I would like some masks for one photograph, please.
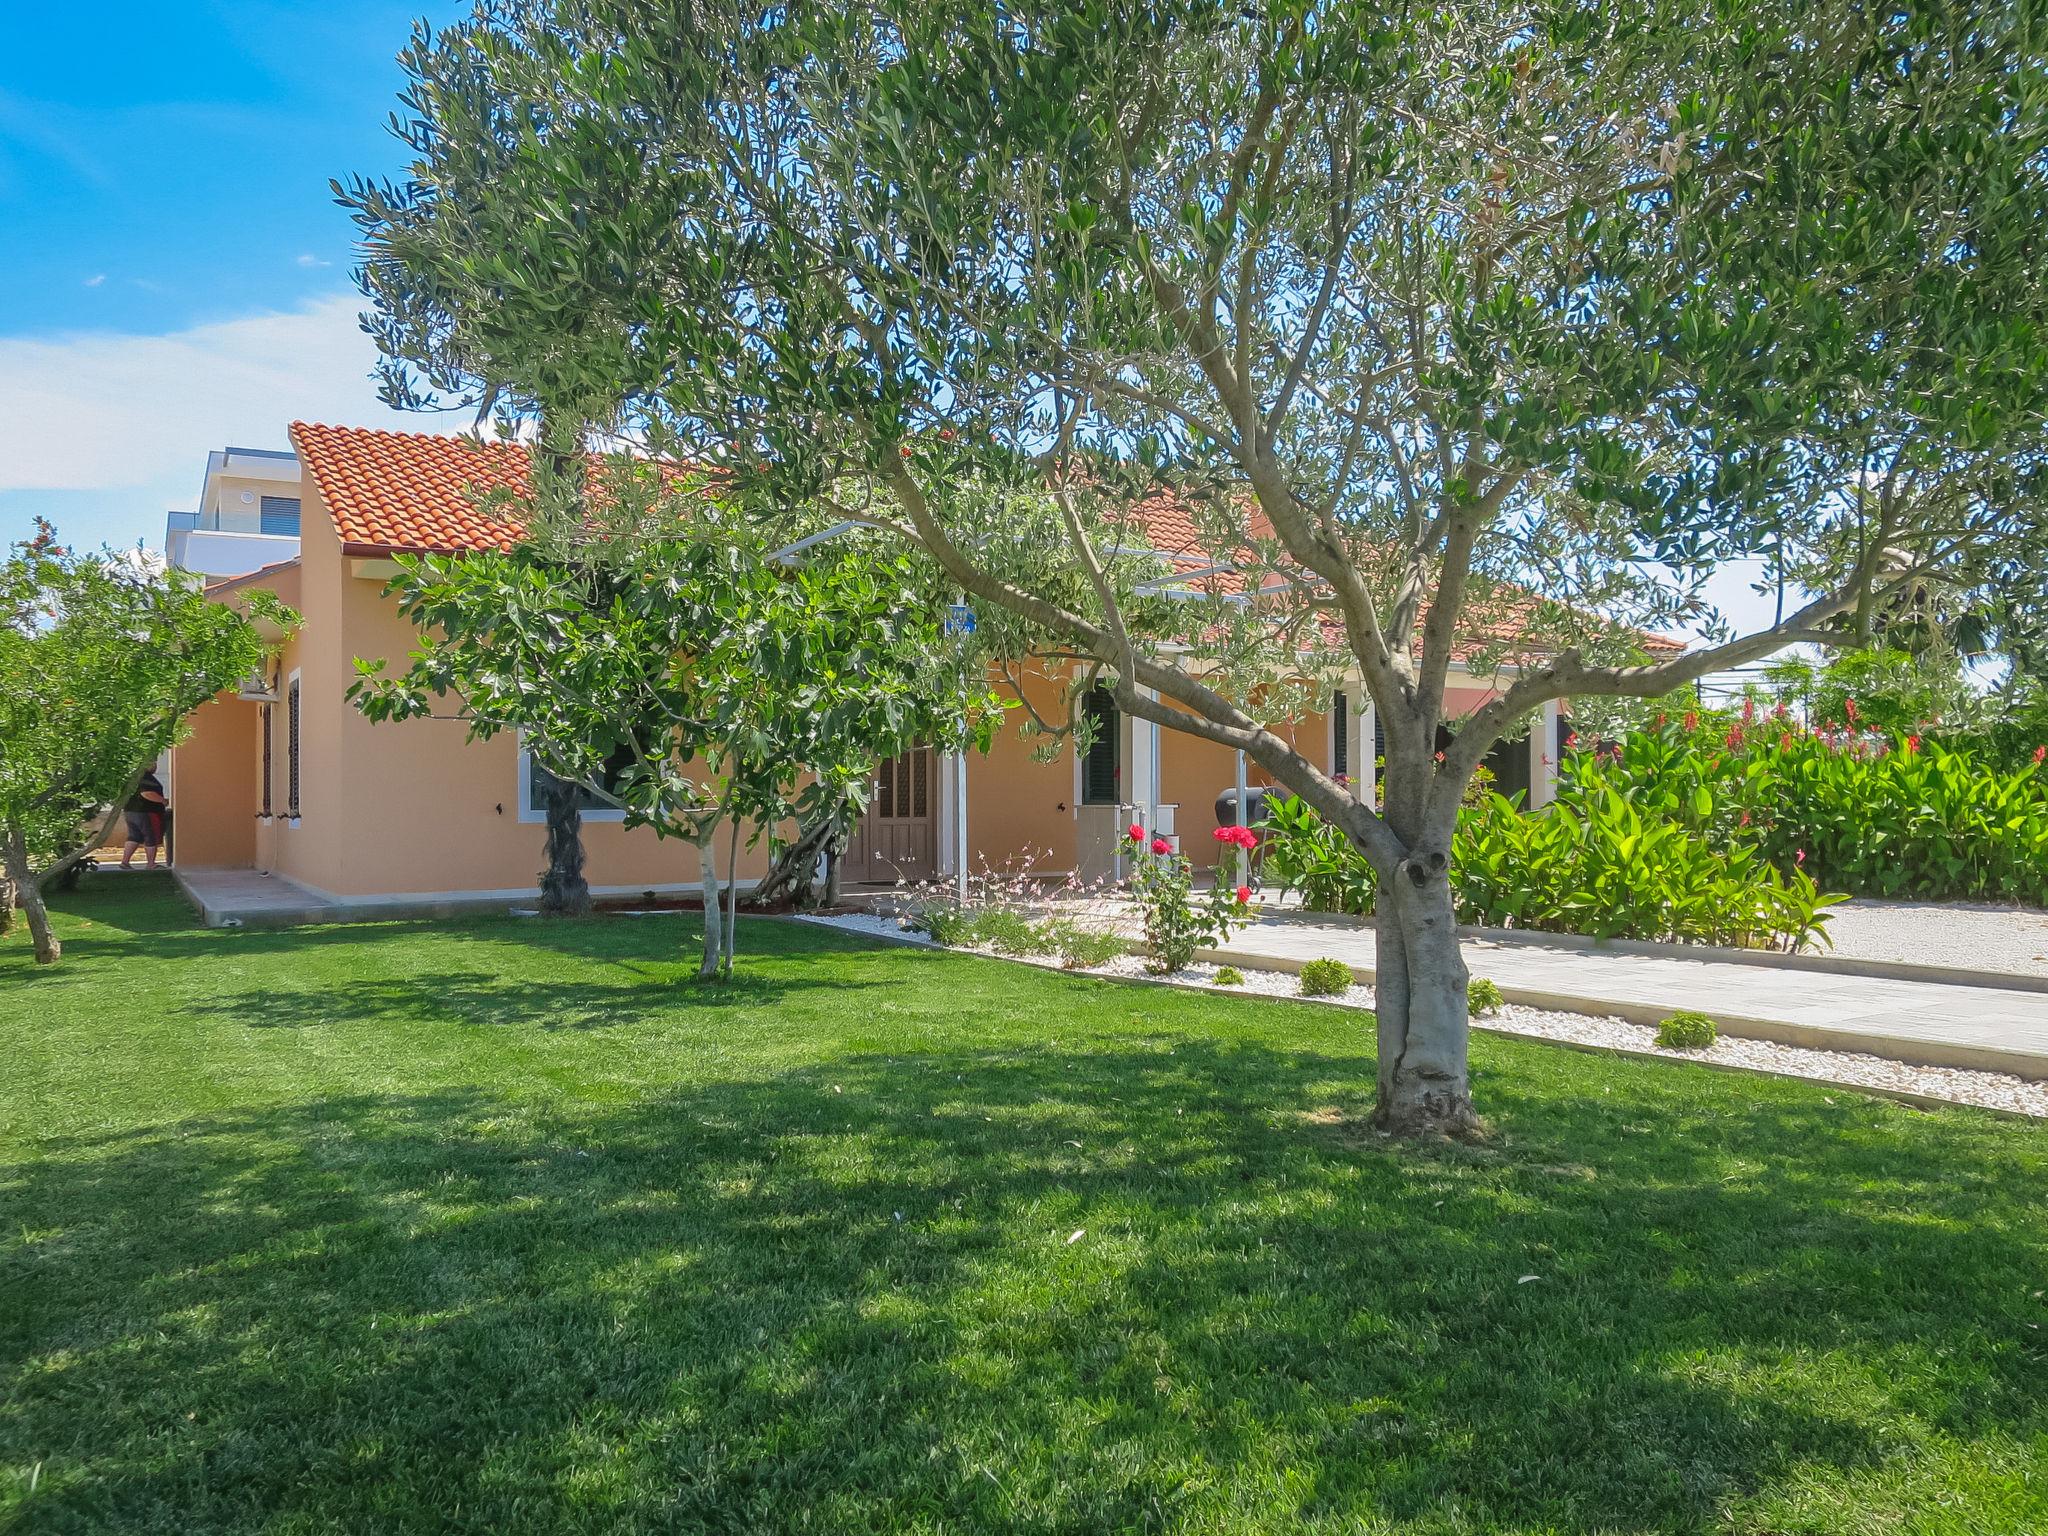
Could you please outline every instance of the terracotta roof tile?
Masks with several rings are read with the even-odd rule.
[[[521,523],[491,514],[476,503],[479,493],[506,487],[524,495],[527,488],[528,449],[517,443],[481,445],[467,438],[295,423],[289,429],[304,472],[312,476],[347,553],[434,552],[510,547],[524,533]]]
[[[291,437],[303,467],[317,485],[348,555],[508,548],[524,534],[523,524],[478,506],[479,494],[503,487],[522,495],[528,490],[528,447],[519,443],[479,444],[469,438],[300,423],[291,424]],[[1210,563],[1198,522],[1187,502],[1170,489],[1158,488],[1141,496],[1134,509],[1148,532],[1151,547],[1170,556],[1179,569]],[[1474,634],[1459,644],[1460,659],[1475,653],[1515,617],[1534,615],[1534,595],[1520,602],[1507,601],[1491,616],[1474,615]],[[1683,649],[1683,642],[1647,634],[1643,641],[1654,653],[1669,654]]]

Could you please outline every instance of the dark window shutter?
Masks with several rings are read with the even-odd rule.
[[[261,815],[267,818],[272,815],[273,797],[273,705],[263,703],[260,707],[261,719]]]
[[[296,498],[265,495],[260,498],[259,517],[259,529],[262,534],[297,537],[301,530],[301,500]]]
[[[1382,720],[1375,710],[1374,717],[1372,750],[1375,763],[1382,761],[1386,754],[1385,737]]]
[[[1099,686],[1084,697],[1083,710],[1092,727],[1093,738],[1083,761],[1082,780],[1082,802],[1093,805],[1116,805],[1120,799],[1121,736],[1119,714],[1108,690]]]
[[[1338,778],[1347,778],[1351,771],[1349,763],[1349,697],[1347,692],[1341,689],[1333,695],[1330,717],[1333,736],[1332,771]]]
[[[294,678],[289,685],[288,700],[287,743],[288,759],[287,814],[294,819],[300,815],[301,717],[301,688],[299,679]]]

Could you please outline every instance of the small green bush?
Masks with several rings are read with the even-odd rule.
[[[1340,960],[1332,958],[1321,958],[1305,962],[1299,974],[1300,994],[1311,997],[1329,997],[1341,995],[1353,985],[1354,977],[1348,966]]]
[[[1713,1020],[1705,1014],[1690,1010],[1681,1010],[1665,1018],[1658,1027],[1656,1042],[1660,1047],[1676,1050],[1700,1050],[1712,1045],[1717,1038],[1718,1032]]]
[[[1234,987],[1244,985],[1245,977],[1236,967],[1225,966],[1216,971],[1213,981],[1216,986]]]
[[[1034,924],[1020,912],[1003,906],[934,904],[919,914],[918,923],[937,943],[951,947],[984,947],[1005,955],[1024,955],[1038,953],[1045,947]]]
[[[1072,918],[1055,917],[1039,925],[1035,936],[1040,952],[1056,956],[1065,969],[1086,969],[1101,966],[1125,953],[1127,947],[1124,940],[1113,932],[1086,927]]]
[[[1468,1013],[1474,1017],[1482,1017],[1492,1014],[1504,1006],[1504,998],[1497,984],[1487,978],[1478,978],[1468,982]]]

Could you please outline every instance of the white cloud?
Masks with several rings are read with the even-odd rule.
[[[90,288],[96,288],[102,286],[106,281],[106,274],[100,273],[83,279],[83,286]]]
[[[308,252],[299,255],[296,259],[296,263],[299,267],[308,269],[325,268],[332,266],[331,261],[319,258],[315,254]]]
[[[376,348],[358,326],[359,299],[339,293],[289,313],[263,314],[159,336],[96,331],[48,338],[0,337],[0,491],[126,491],[186,479],[197,486],[207,450],[229,445],[285,447],[287,423],[297,418],[339,424],[401,426],[416,430],[459,430],[461,423],[393,413],[377,400],[371,375]]]

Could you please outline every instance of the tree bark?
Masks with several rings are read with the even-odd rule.
[[[736,948],[736,925],[740,883],[738,868],[738,860],[740,827],[736,818],[732,821],[729,835],[728,886],[726,908],[724,919],[724,940],[723,971],[726,976],[731,976]]]
[[[588,917],[593,913],[592,901],[584,873],[584,851],[580,836],[581,816],[577,788],[558,779],[552,779],[546,797],[546,867],[540,878],[541,895],[539,909],[542,915],[560,917]]]
[[[1438,849],[1412,852],[1382,884],[1376,915],[1376,991],[1378,1078],[1374,1125],[1401,1136],[1470,1136],[1482,1129],[1471,1103],[1468,1069],[1468,972],[1461,956],[1445,855]]]
[[[52,929],[39,884],[29,867],[25,837],[18,828],[8,827],[0,841],[0,863],[4,863],[6,880],[13,886],[13,897],[24,913],[30,930],[35,962],[41,965],[54,964],[61,958],[62,948]]]
[[[721,887],[716,865],[715,841],[716,823],[704,830],[697,843],[703,904],[703,950],[698,977],[700,982],[720,979],[721,971],[723,924],[721,913]]]

